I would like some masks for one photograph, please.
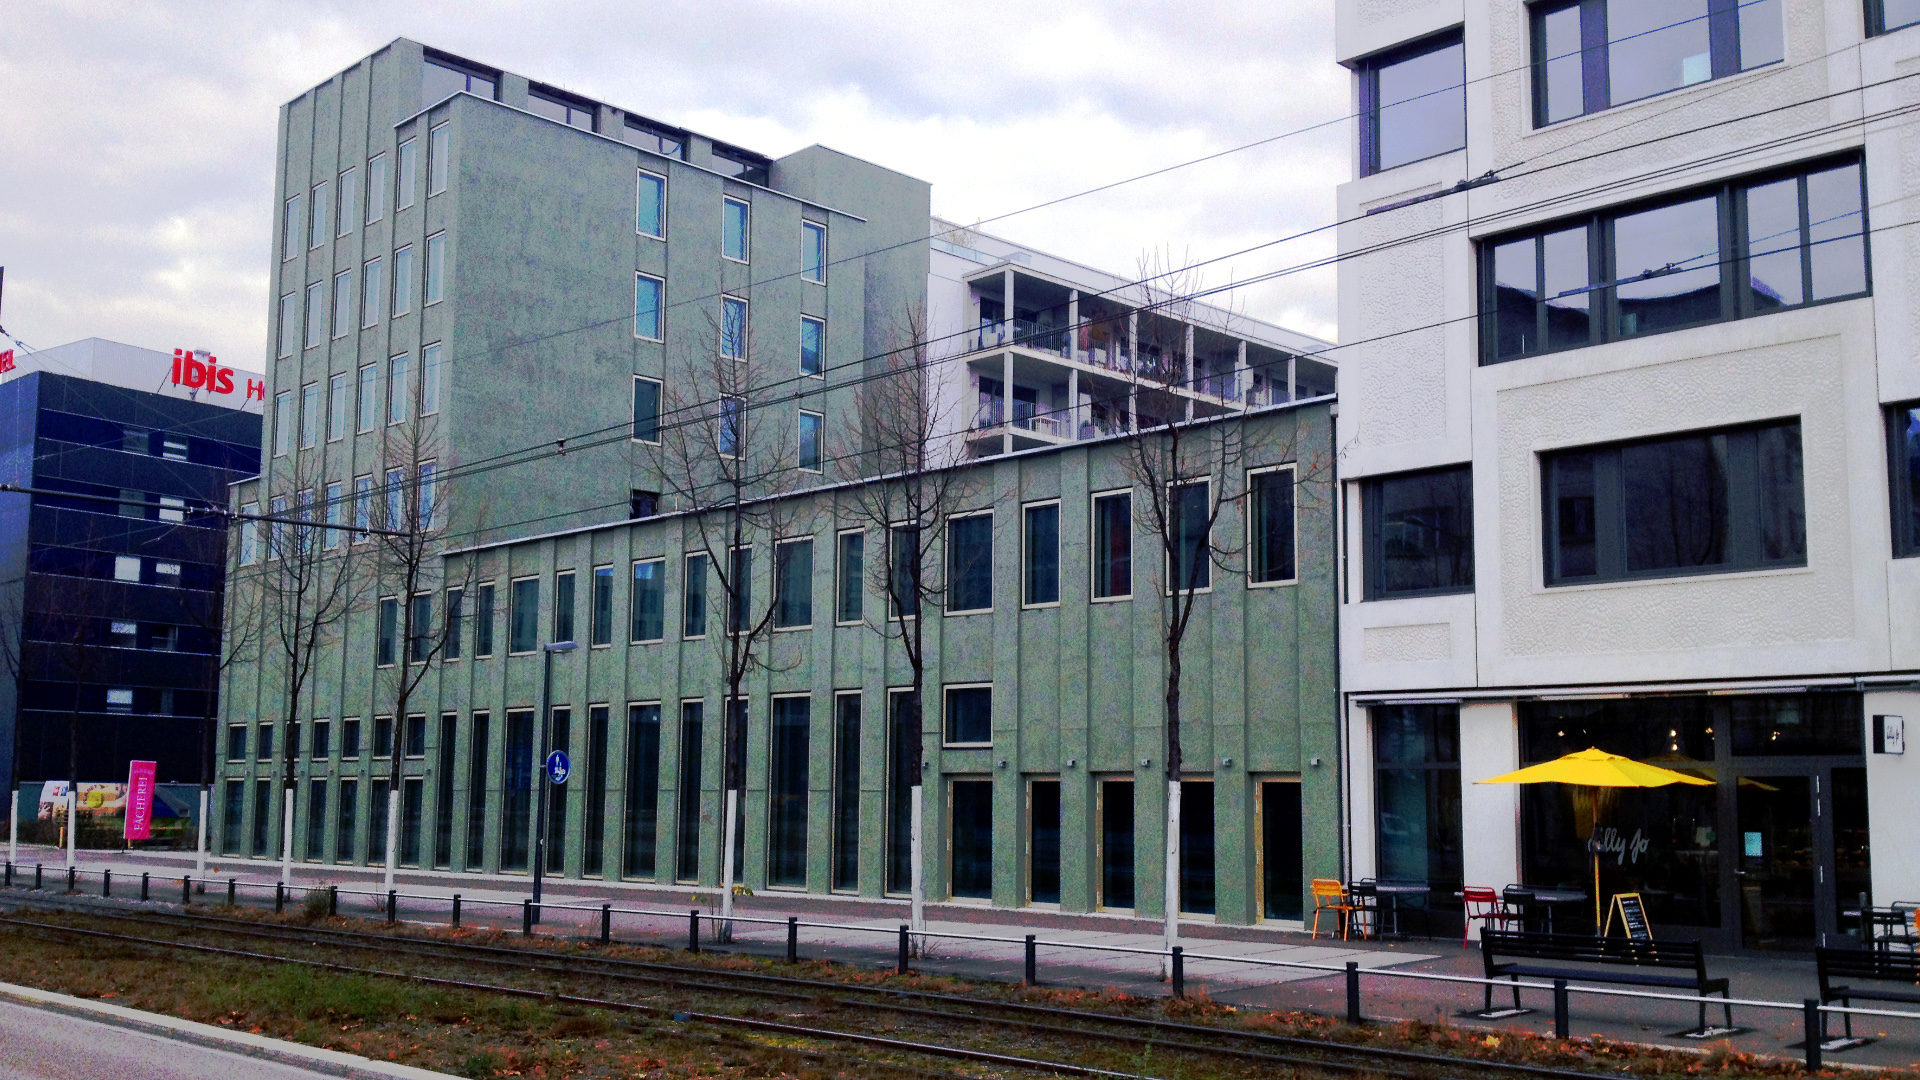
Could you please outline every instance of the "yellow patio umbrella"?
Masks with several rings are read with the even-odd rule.
[[[1518,784],[1555,783],[1575,787],[1576,829],[1583,839],[1590,839],[1595,827],[1603,794],[1612,794],[1610,789],[1661,787],[1676,784],[1710,786],[1713,781],[1592,748],[1508,773],[1475,781],[1481,784]],[[1596,933],[1600,929],[1602,913],[1599,880],[1599,853],[1594,849],[1592,859]]]

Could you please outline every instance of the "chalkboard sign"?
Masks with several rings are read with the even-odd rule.
[[[1610,936],[1615,914],[1619,916],[1625,936],[1632,940],[1652,940],[1641,893],[1621,893],[1613,896],[1603,936]]]

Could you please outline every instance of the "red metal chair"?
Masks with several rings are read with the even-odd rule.
[[[1477,919],[1490,927],[1506,928],[1522,922],[1522,913],[1505,904],[1492,887],[1466,886],[1462,892],[1465,914],[1465,925],[1463,931],[1463,948],[1470,943],[1472,925]]]

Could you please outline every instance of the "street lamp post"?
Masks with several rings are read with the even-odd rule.
[[[537,789],[533,876],[532,881],[532,916],[535,921],[539,921],[546,856],[547,811],[550,785],[545,773],[546,760],[551,751],[549,744],[551,736],[551,681],[552,659],[555,654],[570,652],[577,647],[573,640],[543,644],[543,678],[538,748],[533,768]]]

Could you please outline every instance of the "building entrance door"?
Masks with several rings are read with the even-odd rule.
[[[1819,844],[1814,776],[1742,776],[1736,784],[1738,836],[1734,854],[1736,862],[1734,880],[1738,895],[1742,946],[1803,949],[1814,945],[1817,925],[1817,868],[1828,862]]]

